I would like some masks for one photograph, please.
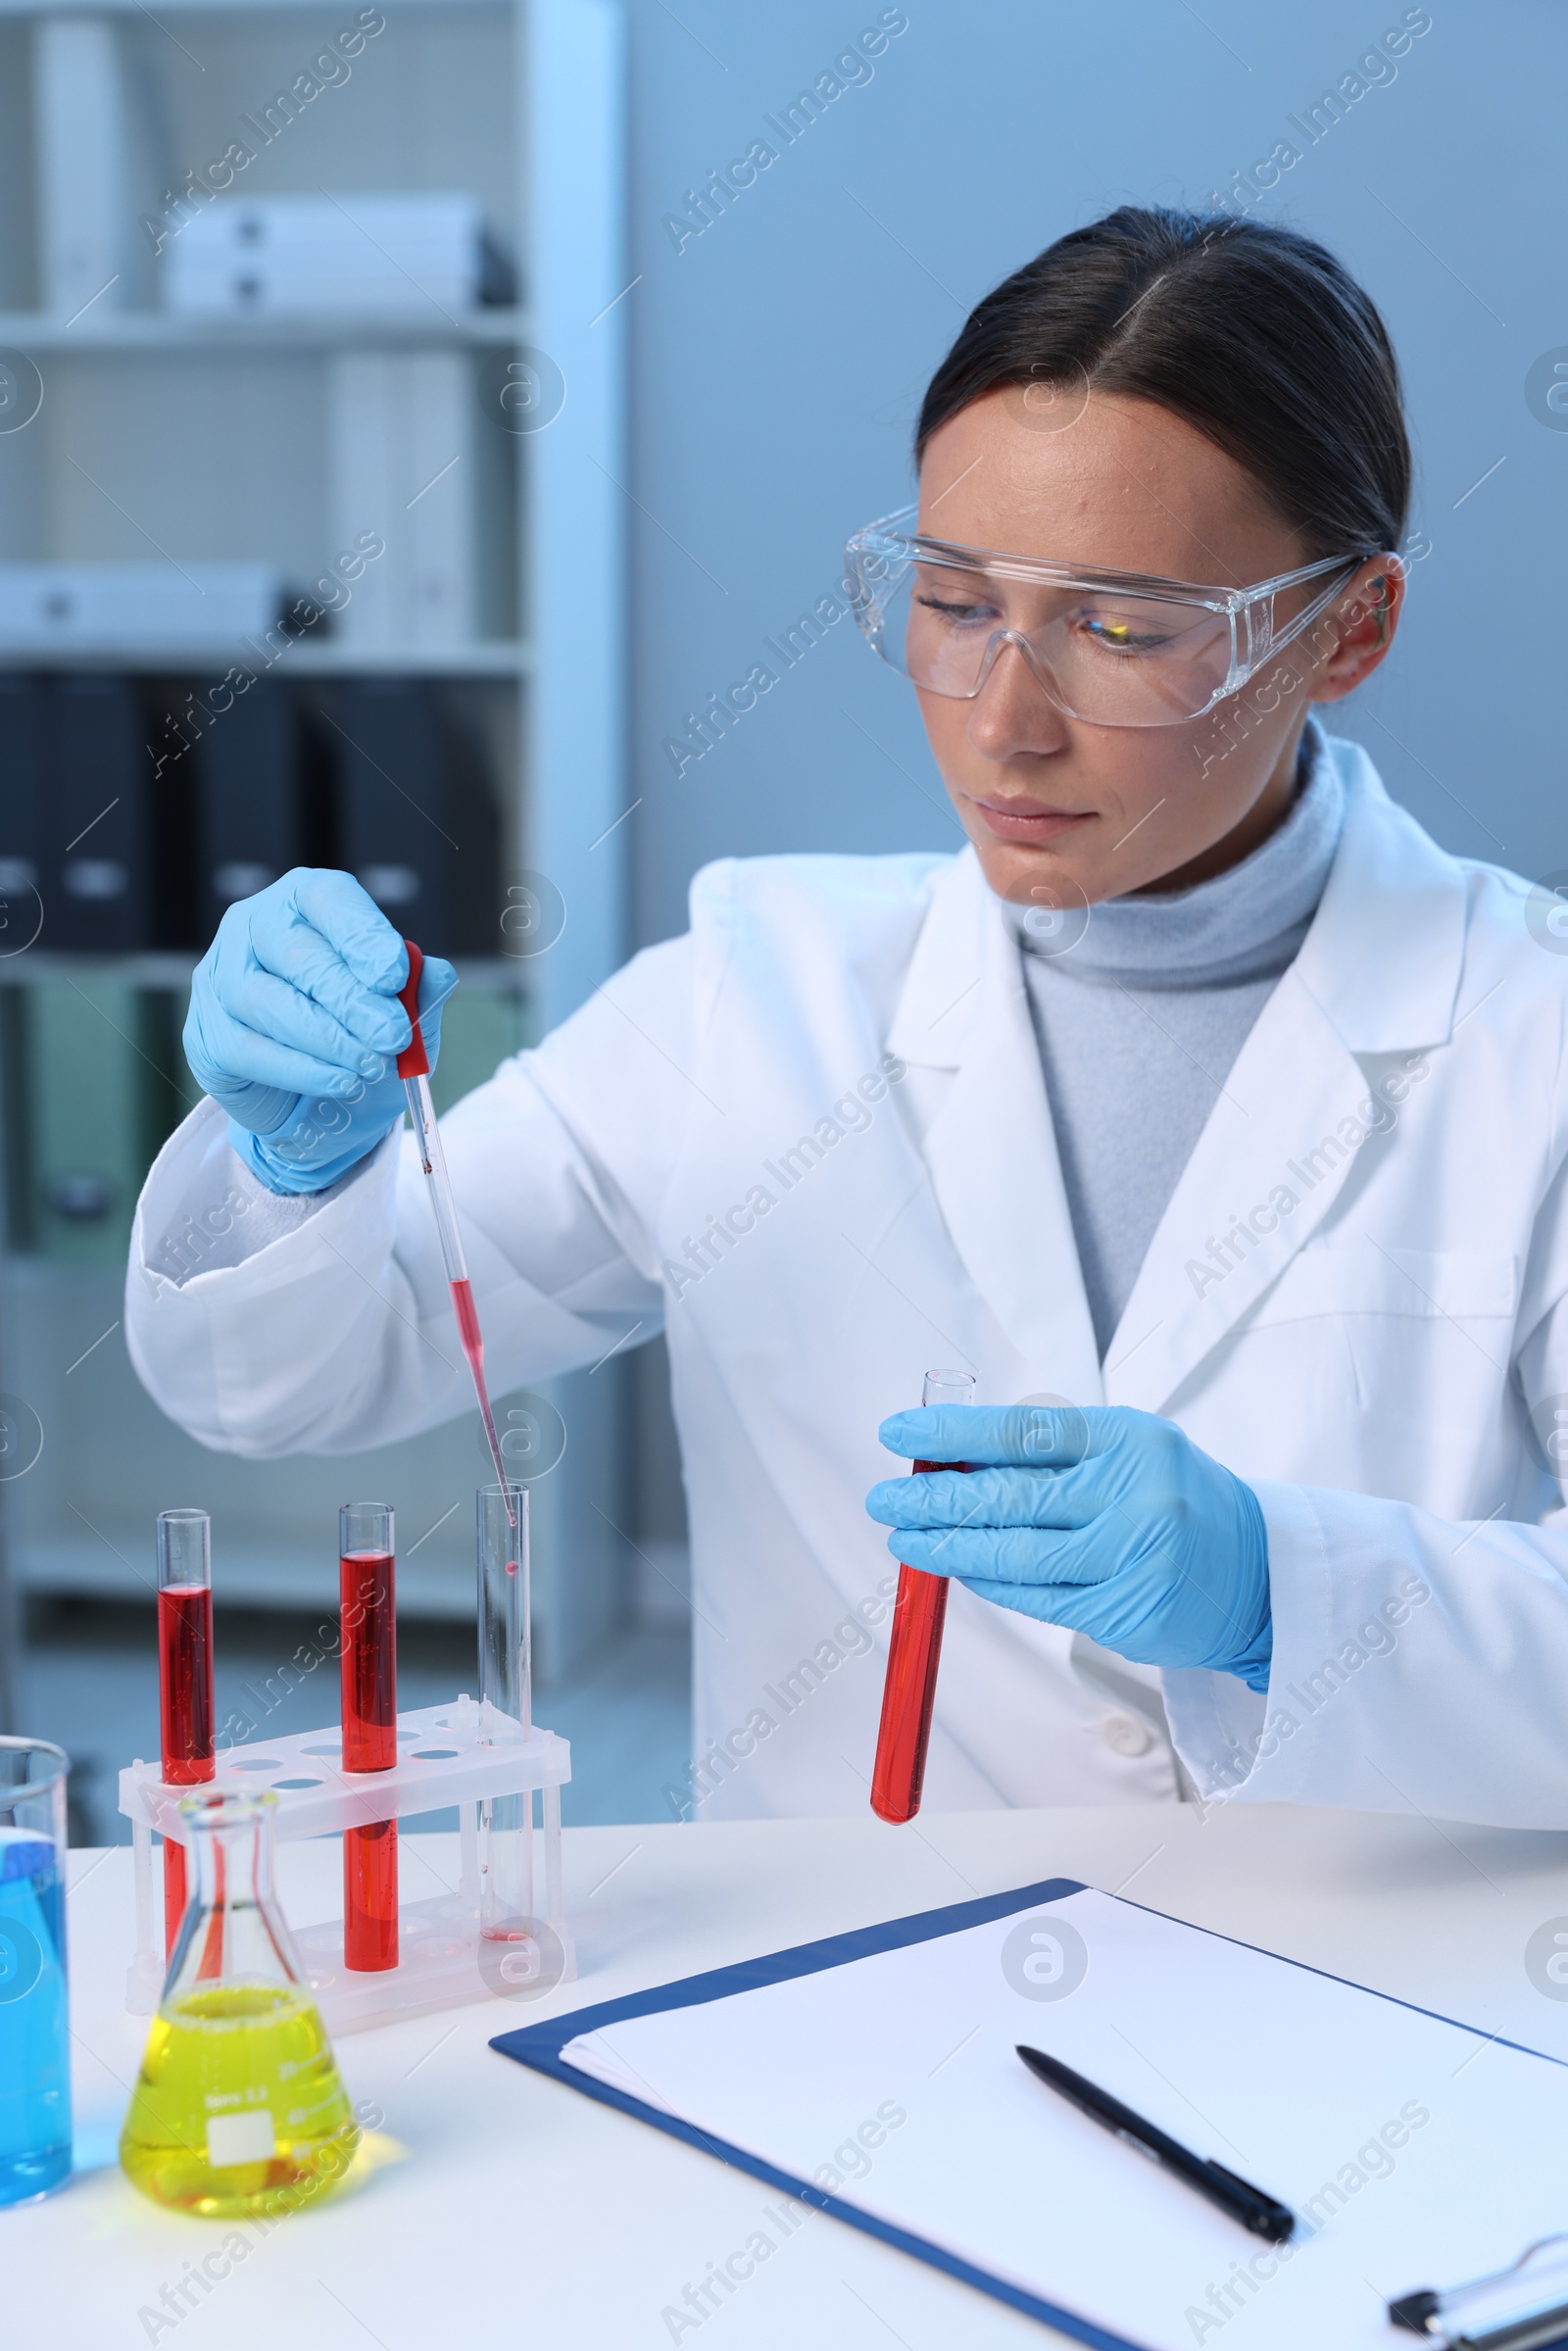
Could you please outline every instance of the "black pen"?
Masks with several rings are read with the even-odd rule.
[[[1033,2048],[1018,2044],[1015,2051],[1033,2073],[1086,2115],[1186,2181],[1252,2232],[1276,2244],[1292,2237],[1296,2218],[1288,2207],[1212,2160],[1199,2157],[1144,2118],[1059,2061]]]

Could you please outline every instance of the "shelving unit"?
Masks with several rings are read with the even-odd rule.
[[[623,955],[622,835],[601,840],[624,808],[624,227],[623,27],[613,0],[384,0],[384,26],[248,166],[237,194],[473,189],[517,283],[515,302],[455,315],[189,317],[160,309],[158,267],[140,221],[308,66],[332,25],[295,0],[0,0],[0,363],[19,353],[43,378],[43,405],[24,428],[0,432],[0,559],[29,561],[267,561],[306,590],[343,541],[344,361],[352,355],[450,355],[474,383],[462,465],[354,521],[385,538],[389,577],[419,501],[466,494],[474,576],[444,635],[357,638],[359,614],[287,644],[270,674],[293,680],[429,678],[464,721],[496,806],[503,867],[546,873],[570,910],[563,937],[533,963],[497,954],[465,959],[436,1089],[450,1099],[586,999]],[[404,1604],[461,1615],[471,1597],[471,1494],[485,1468],[466,1422],[366,1457],[261,1464],[207,1454],[161,1419],[137,1386],[123,1350],[114,1254],[29,1243],[15,1148],[8,1152],[10,1253],[0,1304],[0,1385],[39,1418],[45,1445],[37,1466],[0,1488],[22,1587],[135,1596],[156,1508],[198,1498],[213,1508],[219,1596],[298,1601],[336,1591],[331,1507],[352,1488],[390,1494],[406,1546],[425,1537],[402,1583]],[[62,243],[33,101],[32,46],[42,25],[84,21],[106,28],[122,101],[122,199],[112,280],[72,311],[49,293]],[[554,1385],[570,1443],[535,1505],[537,1652],[544,1675],[581,1653],[614,1621],[624,1562],[598,1510],[617,1482],[620,1396],[614,1368]],[[37,950],[0,958],[0,1043],[12,1086],[35,992],[123,990],[136,1009],[138,1055],[161,1068],[166,1130],[185,1107],[174,1049],[193,958],[187,953],[81,959]],[[562,371],[565,403],[542,430],[515,432],[486,389],[501,356],[541,353]],[[104,670],[197,684],[223,666],[149,647],[105,660],[0,656],[0,668]]]
[[[525,678],[533,668],[532,649],[516,641],[497,640],[448,648],[354,647],[299,640],[292,644],[279,666],[285,678],[315,677],[410,676],[440,678]],[[204,679],[215,672],[212,655],[200,658],[179,649],[130,649],[115,657],[114,667],[121,673]],[[100,671],[108,665],[103,656],[61,651],[44,662],[37,654],[13,654],[0,645],[0,669]],[[243,649],[236,649],[235,659],[243,659]]]
[[[86,957],[53,953],[41,948],[28,951],[26,977],[12,977],[0,962],[0,987],[34,985],[45,980],[87,977],[136,989],[165,992],[188,992],[195,960],[189,954],[177,952]],[[466,991],[470,1001],[476,996],[513,996],[527,1001],[530,994],[526,963],[496,958],[459,957],[453,959],[461,991]]]
[[[396,317],[331,319],[305,315],[228,318],[155,312],[92,311],[78,318],[51,313],[0,313],[0,348],[21,348],[29,355],[111,352],[223,352],[240,356],[272,349],[325,351],[343,348],[442,348],[457,344],[513,349],[534,341],[530,314],[515,307],[496,306],[448,318],[432,313],[429,318]],[[490,0],[453,0],[454,6],[486,5]],[[276,0],[277,8],[293,7],[293,0]]]

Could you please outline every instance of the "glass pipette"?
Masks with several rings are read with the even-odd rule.
[[[509,1484],[492,1414],[483,1368],[483,1346],[428,1079],[429,1066],[417,1012],[417,994],[423,958],[418,946],[405,940],[410,976],[399,996],[413,1027],[410,1045],[397,1058],[397,1071],[405,1090],[430,1196],[463,1348],[469,1367],[498,1482],[507,1494]],[[513,1527],[516,1524],[509,1494],[508,1518]]]

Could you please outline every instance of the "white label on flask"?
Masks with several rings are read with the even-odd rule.
[[[237,2112],[210,2116],[207,2123],[206,2149],[208,2163],[215,2168],[224,2168],[272,2160],[277,2151],[272,2117],[270,2109],[263,2107]]]

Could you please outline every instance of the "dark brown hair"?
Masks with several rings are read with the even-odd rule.
[[[1127,206],[1060,238],[979,302],[927,388],[917,428],[917,461],[936,429],[985,392],[1009,384],[1087,384],[1102,392],[1146,399],[1180,416],[1248,468],[1283,518],[1301,532],[1312,558],[1398,550],[1409,497],[1411,466],[1397,366],[1384,322],[1368,295],[1325,247],[1290,227],[1224,215]]]

